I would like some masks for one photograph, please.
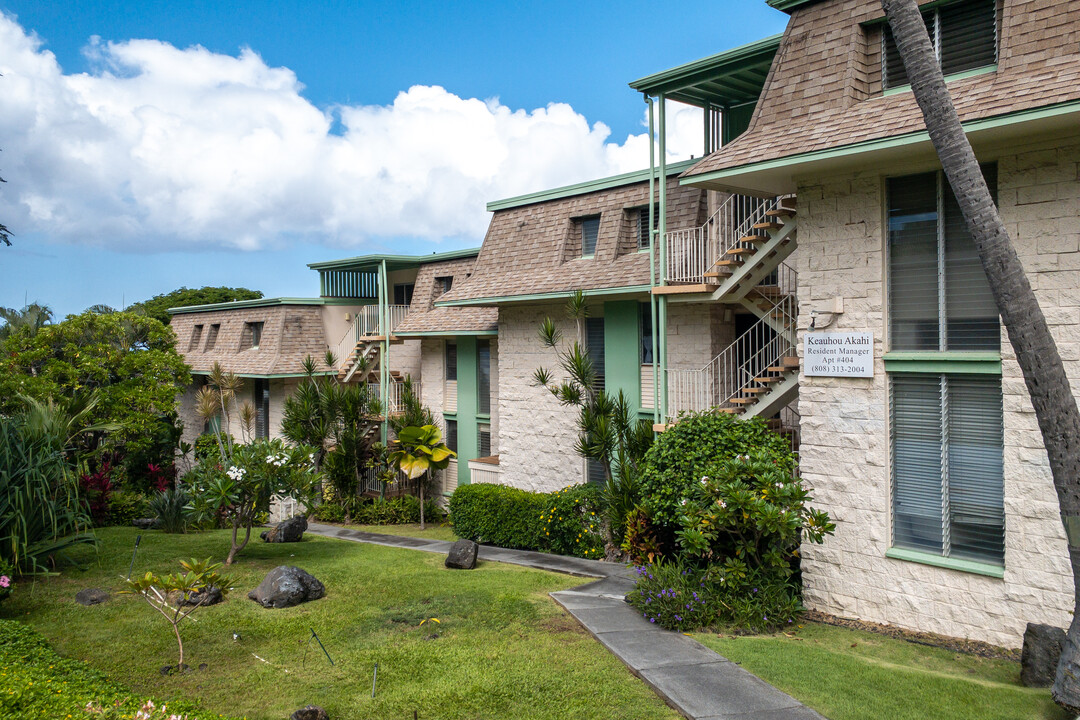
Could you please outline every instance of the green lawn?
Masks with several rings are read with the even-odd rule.
[[[176,662],[176,647],[169,626],[139,598],[120,595],[104,605],[84,608],[73,602],[75,591],[92,586],[119,589],[130,559],[136,531],[116,528],[98,531],[103,543],[97,555],[85,550],[86,570],[66,569],[60,577],[20,583],[17,593],[0,607],[0,614],[36,627],[62,654],[81,659],[137,692],[163,700],[181,698],[199,703],[214,713],[279,720],[308,702],[324,706],[332,718],[407,718],[416,710],[419,718],[675,718],[679,717],[553,603],[547,593],[581,584],[584,579],[484,562],[471,572],[446,570],[441,555],[312,537],[299,544],[252,543],[231,571],[236,588],[225,603],[198,611],[183,629],[187,662],[193,667],[207,662],[208,670],[164,677],[158,672],[162,665]],[[327,597],[293,608],[268,611],[245,597],[273,566],[295,563],[327,584]],[[176,558],[222,556],[228,545],[225,531],[179,536],[145,532],[134,572],[174,570]],[[314,627],[335,661],[332,667],[315,644],[306,645]],[[374,662],[379,664],[376,699],[370,698]]]
[[[350,529],[373,533],[421,538],[435,540],[456,541],[458,538],[451,525],[447,524],[426,523],[425,529],[421,531],[418,524],[382,525],[360,525],[354,524],[342,525]]]
[[[783,634],[739,637],[700,633],[693,637],[833,720],[864,720],[869,717],[896,720],[1061,720],[1070,717],[1051,702],[1049,690],[1028,689],[1019,684],[1019,663],[962,654],[859,631],[808,622],[789,637]]]

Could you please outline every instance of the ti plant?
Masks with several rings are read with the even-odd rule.
[[[242,379],[233,373],[224,371],[219,363],[215,362],[207,379],[207,384],[196,392],[196,411],[203,420],[211,424],[218,422],[220,431],[215,433],[218,443],[223,465],[229,463],[233,450],[231,427],[233,412],[237,412],[241,428],[242,438],[249,441],[254,434],[256,412],[252,404],[245,400],[237,410],[235,406],[236,393],[242,388]]]
[[[422,426],[411,426],[400,429],[394,448],[389,456],[388,461],[412,480],[425,475],[425,482],[420,483],[420,506],[421,510],[420,527],[422,531],[425,525],[424,512],[424,488],[426,480],[430,479],[431,471],[447,468],[451,458],[457,455],[443,442],[442,433],[437,426],[431,424]]]
[[[216,587],[223,596],[228,593],[230,578],[217,574],[222,564],[211,562],[210,558],[199,560],[193,558],[179,563],[186,572],[160,576],[148,571],[144,576],[127,580],[127,589],[122,592],[139,595],[170,623],[178,643],[179,653],[178,670],[182,671],[184,664],[184,648],[179,630],[180,623],[205,604],[211,588]],[[200,595],[194,604],[187,603],[196,594]],[[175,607],[169,604],[172,595]]]

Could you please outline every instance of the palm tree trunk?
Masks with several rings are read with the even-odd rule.
[[[1074,613],[1052,691],[1055,702],[1074,713],[1080,712],[1080,482],[1080,414],[1053,338],[1037,300],[988,189],[950,97],[915,0],[881,0],[929,134],[978,252],[998,309],[1025,380],[1048,455],[1074,575]]]

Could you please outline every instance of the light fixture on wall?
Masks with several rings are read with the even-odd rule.
[[[843,314],[844,310],[843,297],[833,297],[826,308],[822,309],[812,309],[810,313],[811,320],[807,330],[811,331],[828,327],[833,324],[839,314]],[[818,318],[822,315],[828,315],[827,320],[822,324],[818,326]]]

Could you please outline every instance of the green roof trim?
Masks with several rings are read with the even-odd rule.
[[[359,266],[375,266],[386,260],[390,270],[418,266],[430,263],[473,257],[479,254],[480,248],[476,247],[449,251],[427,255],[403,255],[373,254],[328,261],[309,263],[308,267],[315,270],[340,269],[347,269]]]
[[[232,373],[235,377],[257,379],[277,379],[300,378],[308,377],[307,372],[301,372],[297,373],[262,374],[248,373]],[[333,376],[338,374],[333,370],[326,370],[313,373],[318,376]],[[191,370],[190,375],[209,375],[211,371],[199,371]]]
[[[496,296],[447,301],[434,303],[436,307],[473,306],[488,306],[501,303],[520,302],[529,302],[565,299],[572,296],[577,290],[567,290],[533,294],[502,296]],[[651,285],[638,285],[607,288],[585,289],[581,291],[585,296],[627,295],[646,294],[651,292]]]
[[[495,337],[499,334],[497,330],[452,331],[427,331],[403,332],[395,330],[392,334],[397,337],[419,338],[426,337],[453,337],[464,336],[487,337]]]
[[[924,130],[899,135],[873,139],[851,144],[791,155],[770,160],[746,164],[699,174],[688,174],[679,180],[681,185],[691,185],[737,177],[746,173],[795,166],[815,161],[862,154],[875,151],[902,147],[929,142],[929,133]],[[1080,101],[1073,100],[1061,103],[1018,111],[995,116],[964,121],[962,126],[966,133],[1003,127],[1080,112]]]
[[[279,297],[217,303],[169,308],[167,312],[171,315],[191,313],[238,309],[292,305],[322,306],[327,305],[361,305],[370,303],[361,302],[360,299],[340,298],[305,298]]]
[[[599,191],[649,181],[650,169],[646,169],[546,190],[490,202],[486,206],[488,211],[491,212]],[[693,159],[667,164],[668,175],[677,174],[691,167],[700,160]]]
[[[669,99],[701,107],[709,105],[727,107],[757,101],[782,38],[782,33],[766,38],[635,80],[629,84],[631,88],[650,96],[663,95]]]
[[[789,14],[793,11],[801,7],[811,5],[822,0],[766,0],[767,4],[771,7]]]

